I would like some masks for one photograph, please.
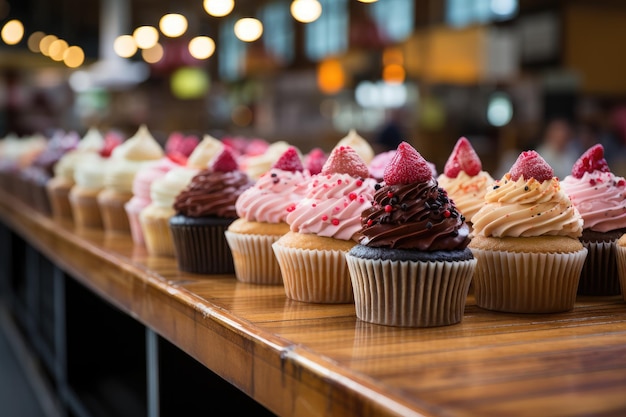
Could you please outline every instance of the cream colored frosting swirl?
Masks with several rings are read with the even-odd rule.
[[[324,237],[330,237],[343,240],[351,240],[355,234],[361,229],[361,213],[371,207],[376,181],[370,178],[364,179],[357,179],[347,174],[314,175],[309,182],[305,198],[287,209],[288,213],[286,219],[291,231],[306,234],[314,234]]]
[[[585,172],[581,179],[568,175],[561,183],[562,189],[569,197],[572,203],[578,210],[583,219],[583,227],[594,231],[603,232],[626,228],[626,180],[609,172],[595,171],[591,173]]]
[[[456,178],[451,178],[442,173],[438,178],[439,186],[445,189],[457,208],[465,217],[469,221],[473,215],[477,213],[484,203],[484,197],[490,186],[495,180],[485,171],[480,171],[477,175],[473,176],[468,175],[465,171],[460,171]]]
[[[96,128],[92,127],[87,132],[81,141],[77,144],[77,149],[81,151],[98,152],[104,147],[105,141],[103,136],[100,131]]]
[[[557,178],[547,181],[539,182],[533,178],[526,180],[522,177],[514,182],[507,172],[503,178],[495,183],[485,196],[485,205],[472,217],[473,229],[473,234],[491,237],[527,237],[547,235],[577,237],[581,235],[583,222],[579,213],[561,188]]]
[[[294,172],[273,168],[259,178],[255,185],[242,193],[237,200],[235,206],[238,216],[249,221],[253,221],[271,223],[277,223],[284,222],[288,213],[286,209],[304,197],[306,190],[305,184],[310,177],[298,171]]]
[[[109,160],[101,157],[97,154],[88,153],[76,166],[74,172],[74,178],[76,185],[80,186],[84,188],[97,190],[104,186],[104,176]]]
[[[199,172],[199,170],[187,167],[179,167],[171,170],[163,177],[156,180],[151,184],[150,193],[152,204],[161,207],[173,208],[173,205],[177,195],[190,183],[192,178]]]
[[[271,143],[263,154],[259,155],[244,157],[242,163],[242,167],[249,177],[256,180],[263,174],[269,170],[278,159],[289,147],[289,143],[282,141]]]
[[[145,125],[142,125],[135,134],[135,135],[114,149],[111,157],[115,160],[142,161],[161,159],[164,155],[164,152],[162,148],[150,133]]]
[[[370,144],[362,137],[357,133],[355,129],[350,129],[347,135],[338,142],[334,147],[337,148],[343,146],[348,146],[355,150],[355,151],[361,158],[366,164],[370,164],[374,157],[374,151]]]
[[[188,158],[187,165],[188,167],[199,170],[206,168],[211,160],[222,151],[224,146],[221,141],[207,134],[206,134]]]

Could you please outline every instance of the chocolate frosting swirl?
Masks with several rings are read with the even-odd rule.
[[[246,174],[240,171],[222,172],[216,172],[206,169],[201,171],[194,177],[186,188],[178,194],[174,203],[174,209],[179,213],[189,217],[201,217],[214,216],[228,218],[237,218],[235,207],[235,202],[241,193],[254,184]]]
[[[469,227],[464,223],[465,219],[458,211],[445,190],[439,187],[435,179],[431,178],[427,183],[400,184],[380,187],[375,194],[372,208],[365,210],[361,215],[362,229],[359,236],[360,244],[375,247],[428,251],[465,249],[469,242]]]

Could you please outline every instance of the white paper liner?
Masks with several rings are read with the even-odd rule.
[[[274,243],[272,246],[280,268],[287,297],[299,301],[315,303],[353,303],[353,292],[345,256],[346,252],[340,251],[299,249],[285,247]]]
[[[280,269],[272,248],[272,244],[280,238],[280,235],[268,235],[246,234],[237,233],[226,231],[225,236],[231,250],[233,258],[236,278],[242,282],[266,285],[282,285],[283,282]]]
[[[519,253],[500,251],[491,251],[472,248],[473,253],[478,262],[473,279],[475,300],[478,306],[489,310],[520,313],[548,313],[569,311],[574,307],[580,274],[587,252],[586,247],[574,253]]]
[[[604,242],[590,242],[582,241],[583,245],[589,250],[582,270],[578,288],[578,295],[605,296],[612,296],[620,294],[620,288],[615,255],[616,240]]]
[[[623,246],[616,245],[616,254],[618,269],[618,275],[620,283],[622,297],[626,302],[626,247],[621,247]]]
[[[353,286],[357,318],[365,321],[378,324],[407,327],[430,327],[454,324],[462,321],[469,286],[477,263],[475,259],[463,261],[449,262],[440,261],[436,262],[398,261],[364,259],[349,255],[346,256]]]
[[[152,218],[144,216],[140,216],[140,222],[146,247],[150,256],[169,257],[175,257],[175,251],[173,239],[169,224],[169,217]]]

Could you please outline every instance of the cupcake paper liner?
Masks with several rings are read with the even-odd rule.
[[[74,219],[74,223],[77,228],[93,228],[100,229],[103,225],[100,209],[95,194],[93,197],[87,196],[77,196],[70,193],[70,203]]]
[[[233,273],[234,269],[232,256],[224,235],[228,225],[212,225],[208,226],[194,225],[190,226],[184,225],[172,225],[170,222],[170,229],[174,243],[175,253],[179,267],[182,271],[199,274],[220,274]]]
[[[69,197],[70,187],[54,187],[48,186],[47,190],[53,216],[59,219],[72,219],[72,209],[70,204]]]
[[[140,216],[140,220],[142,232],[147,250],[151,256],[170,257],[175,257],[175,252],[174,243],[169,223],[169,217],[164,217],[152,218],[148,216]]]
[[[231,250],[234,264],[236,278],[242,282],[257,284],[272,285],[281,285],[283,282],[280,269],[272,248],[272,244],[280,238],[280,236],[270,235],[242,234],[226,231],[225,236]]]
[[[519,313],[549,313],[569,311],[574,307],[580,274],[587,254],[587,248],[571,253],[520,253],[500,251],[490,251],[471,248],[478,261],[473,279],[475,300],[478,306],[489,310]]]
[[[125,210],[125,203],[129,201],[133,194],[121,194],[111,193],[106,190],[98,194],[98,201],[102,217],[103,225],[105,231],[110,232],[130,233],[130,227],[127,214]]]
[[[280,268],[287,297],[299,301],[314,303],[350,303],[354,300],[350,277],[345,257],[346,253],[341,251],[311,250],[285,247],[274,243],[272,246]]]
[[[618,274],[622,297],[626,302],[626,247],[621,247],[623,246],[616,245],[616,256],[618,268]]]
[[[144,232],[143,232],[139,217],[140,211],[134,210],[129,210],[125,205],[125,210],[127,214],[131,235],[134,244],[140,246],[145,246]]]
[[[620,294],[620,287],[617,268],[617,263],[615,251],[615,241],[599,242],[590,242],[582,241],[583,245],[589,250],[584,264],[582,270],[577,293],[579,295],[602,296],[612,296]]]
[[[363,321],[384,325],[408,327],[427,327],[451,325],[462,321],[469,286],[477,263],[476,259],[452,262],[424,262],[363,259],[348,254],[346,257],[351,276],[357,317]]]

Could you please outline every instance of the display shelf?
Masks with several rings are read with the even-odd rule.
[[[13,231],[64,272],[74,281],[147,329],[172,344],[187,356],[272,412],[282,416],[407,416],[430,415],[462,416],[481,415],[620,415],[626,413],[626,305],[621,297],[580,298],[572,312],[546,315],[503,314],[481,310],[470,295],[462,324],[428,329],[406,329],[373,325],[356,320],[353,305],[324,305],[300,303],[287,299],[281,286],[256,286],[237,282],[232,275],[204,276],[179,272],[174,259],[149,257],[144,249],[133,245],[129,236],[75,230],[72,224],[56,222],[33,211],[10,196],[0,195],[0,218]],[[163,388],[170,389],[161,375],[147,390],[147,415],[171,414]],[[148,374],[159,366],[147,352]],[[160,341],[152,346],[152,354],[162,349]]]

